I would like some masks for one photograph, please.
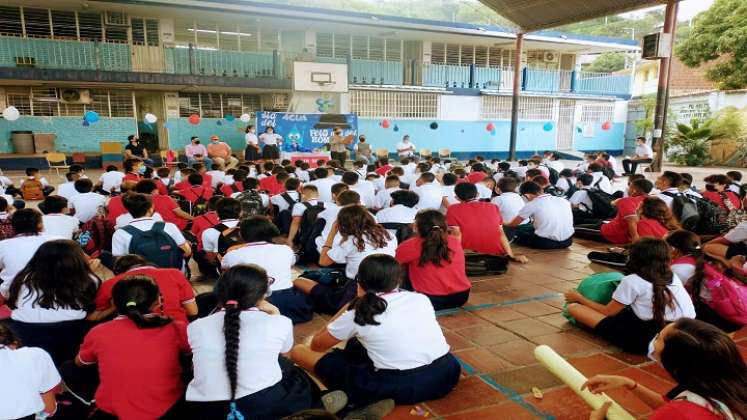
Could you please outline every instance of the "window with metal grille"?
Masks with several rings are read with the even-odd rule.
[[[459,44],[446,44],[445,60],[445,64],[452,65],[459,65],[461,61],[461,57],[460,46]]]
[[[32,115],[31,108],[30,89],[26,87],[6,87],[6,100],[8,106],[13,106],[18,109],[19,113],[22,115]]]
[[[477,66],[484,67],[488,67],[489,47],[479,46],[474,46],[474,62]]]
[[[102,41],[102,18],[100,12],[78,12],[78,20],[80,39],[84,41]]]
[[[65,103],[60,100],[60,88],[36,87],[32,88],[16,87],[6,88],[7,103],[16,107],[22,115],[82,117],[87,111],[95,111],[102,117],[134,117],[132,98],[132,92],[123,90],[90,90],[92,102],[87,104],[79,103]]]
[[[109,25],[104,28],[105,38],[106,42],[124,43],[128,43],[128,27],[122,26],[113,26]]]
[[[474,64],[474,46],[466,45],[462,45],[461,48],[461,64],[464,65]]]
[[[351,90],[351,112],[355,113],[360,117],[378,117],[412,119],[438,119],[440,98],[440,93],[364,90]]]
[[[386,61],[402,61],[402,47],[403,41],[394,39],[385,39],[386,55]]]
[[[432,43],[431,48],[431,63],[436,64],[445,64],[445,43]]]
[[[329,33],[316,32],[316,55],[320,57],[326,57],[330,58],[334,56],[333,34]]]
[[[77,39],[77,29],[75,13],[74,11],[67,11],[51,10],[52,24],[55,39]]]
[[[260,28],[261,51],[267,52],[271,52],[280,49],[280,38],[281,34],[279,30]]]
[[[200,101],[201,113],[202,117],[209,118],[222,118],[221,105],[221,95],[216,93],[200,93]]]
[[[109,92],[105,90],[90,90],[91,103],[85,105],[85,111],[93,111],[97,112],[101,116],[110,116],[111,113],[109,107]],[[70,115],[72,116],[82,115],[79,113],[75,114]],[[131,103],[131,95],[130,97],[130,105]]]
[[[21,36],[22,34],[21,12],[19,7],[14,7],[0,6],[0,34],[4,35]]]
[[[131,22],[132,40],[133,44],[138,45],[145,45],[146,41],[144,19],[140,18],[131,18]]]
[[[133,44],[138,45],[159,46],[159,33],[158,20],[139,18],[131,18],[131,22],[132,40]]]
[[[524,96],[520,98],[519,107],[519,120],[541,120],[543,121],[552,120],[554,102],[552,98],[530,97]],[[488,120],[511,120],[512,99],[510,96],[481,96],[481,118]]]
[[[148,46],[157,46],[160,44],[160,40],[159,21],[156,19],[146,19],[145,24],[147,39],[146,41]]]
[[[339,58],[346,59],[351,53],[351,39],[350,35],[342,34],[333,34],[334,44],[334,57]]]
[[[223,110],[223,116],[231,115],[238,118],[242,113],[242,94],[222,94]]]
[[[194,114],[200,115],[199,93],[179,93],[179,99],[180,117],[188,117]]]
[[[387,59],[385,56],[385,40],[380,38],[368,38],[368,58],[371,60],[383,61]],[[394,61],[398,61],[398,59]]]
[[[262,110],[260,97],[257,95],[242,95],[242,113],[246,113],[252,115],[258,111]]]
[[[614,103],[589,103],[585,104],[582,104],[581,122],[585,124],[590,123],[602,123],[608,121],[612,121],[614,116]]]
[[[32,98],[33,116],[54,116],[59,114],[58,109],[58,104],[57,89],[53,88],[39,87],[33,87],[31,91]]]
[[[364,36],[352,36],[352,58],[357,59],[368,59],[368,37]]]
[[[48,9],[44,9],[24,8],[23,11],[26,33],[27,37],[51,37],[51,30],[49,18],[49,13]]]

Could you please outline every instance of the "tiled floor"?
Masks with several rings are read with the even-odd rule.
[[[463,365],[463,376],[455,390],[445,398],[412,406],[398,406],[386,419],[391,420],[427,418],[456,420],[519,419],[587,419],[591,409],[576,394],[535,361],[533,351],[538,344],[548,344],[585,375],[603,374],[624,374],[662,393],[673,385],[665,370],[644,357],[623,353],[587,331],[570,325],[561,314],[563,303],[562,292],[575,287],[582,278],[596,272],[611,271],[606,267],[589,263],[586,255],[593,250],[602,250],[607,246],[589,241],[577,240],[569,250],[541,251],[516,248],[516,252],[525,254],[532,260],[526,265],[512,264],[506,274],[496,277],[473,278],[473,288],[469,302],[464,308],[440,314],[438,318],[453,352]],[[646,417],[650,410],[628,391],[616,391],[608,394],[635,416]],[[295,327],[296,342],[303,342],[325,325],[327,317],[316,316],[311,322]],[[735,338],[743,355],[747,358],[747,329],[742,329]],[[705,174],[724,170],[692,168],[697,181]],[[542,391],[542,399],[535,398],[531,391],[534,386]],[[209,289],[212,285],[195,283],[195,289],[202,291]],[[98,179],[98,171],[90,171],[89,177]]]

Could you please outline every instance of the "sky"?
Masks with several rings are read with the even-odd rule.
[[[678,16],[678,20],[689,20],[696,16],[699,13],[708,9],[713,4],[715,0],[686,0],[679,3]],[[663,6],[659,6],[630,13],[624,15],[635,15],[645,13],[646,11],[665,7]]]

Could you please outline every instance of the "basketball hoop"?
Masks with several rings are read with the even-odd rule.
[[[310,72],[310,82],[317,85],[322,86],[332,85],[335,83],[332,78],[332,72]]]

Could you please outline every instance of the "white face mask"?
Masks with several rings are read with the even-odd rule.
[[[649,342],[648,346],[647,357],[651,360],[655,362],[660,363],[658,359],[654,356],[655,351],[655,347],[656,339],[657,341],[659,335],[658,334]]]

